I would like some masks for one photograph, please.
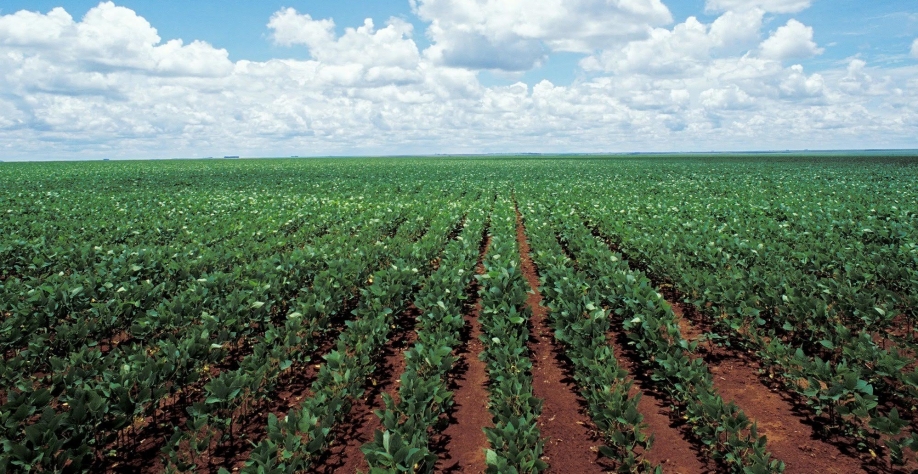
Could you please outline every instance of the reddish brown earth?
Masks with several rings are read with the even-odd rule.
[[[671,299],[667,299],[666,301],[671,308],[679,325],[681,334],[683,338],[690,342],[693,342],[699,339],[705,332],[702,328],[695,324],[685,316],[684,305],[680,303],[673,303]],[[660,289],[665,291],[667,289],[661,287]]]
[[[901,342],[901,345],[907,348],[913,348],[916,342],[915,332],[915,328],[906,314],[897,314],[891,321],[885,329],[887,332],[874,334],[875,342],[882,340],[886,349],[885,343],[891,340],[897,340]]]
[[[100,341],[97,347],[103,355],[107,354],[112,350],[122,344],[128,343],[132,341],[134,337],[128,332],[123,330],[108,338],[106,338]]]
[[[834,474],[868,472],[857,453],[847,449],[843,452],[839,447],[823,439],[798,411],[787,393],[765,384],[760,373],[761,367],[755,357],[740,351],[706,344],[701,344],[698,353],[708,365],[712,374],[714,385],[725,401],[735,403],[758,425],[759,434],[767,436],[769,452],[786,463],[786,473],[817,473]],[[673,291],[667,288],[661,288],[666,295],[667,301],[672,307],[686,338],[691,341],[710,329],[693,306],[681,302]]]
[[[615,466],[601,464],[596,447],[603,442],[596,439],[594,426],[582,408],[585,403],[577,394],[577,387],[563,365],[564,354],[554,343],[553,332],[548,323],[547,308],[540,305],[542,297],[539,291],[540,284],[536,268],[531,259],[530,250],[521,214],[517,210],[517,236],[521,258],[521,271],[532,289],[526,302],[532,311],[531,321],[532,331],[530,347],[533,364],[533,394],[544,401],[538,421],[540,432],[545,441],[543,458],[550,466],[547,472],[551,473],[574,472],[579,473],[602,472]]]
[[[482,308],[478,291],[481,287],[474,278],[467,291],[467,302],[476,302],[467,304],[463,317],[466,323],[462,336],[463,345],[456,351],[460,358],[453,374],[450,387],[454,394],[454,403],[450,425],[439,435],[433,439],[439,459],[436,468],[436,472],[477,473],[483,472],[486,467],[484,450],[489,446],[483,427],[492,426],[492,418],[488,410],[487,374],[485,364],[478,357],[484,349],[479,338],[482,332],[478,319]],[[483,260],[490,246],[490,236],[484,235],[479,258],[476,268],[476,274],[484,274]]]
[[[373,440],[375,431],[383,429],[381,422],[374,412],[385,409],[383,394],[387,394],[398,401],[398,384],[406,366],[404,353],[413,346],[417,338],[415,326],[420,312],[413,304],[397,318],[393,337],[382,351],[382,362],[378,363],[371,377],[368,381],[364,397],[355,401],[348,416],[337,428],[336,440],[329,449],[327,456],[317,464],[316,472],[331,473],[340,472],[344,473],[365,472],[369,471],[369,466],[360,448],[365,444]]]
[[[844,450],[820,436],[806,417],[796,406],[788,393],[769,387],[759,374],[760,366],[756,358],[738,351],[702,343],[698,349],[698,356],[703,358],[710,368],[716,388],[726,402],[733,402],[758,425],[759,433],[767,437],[769,451],[777,458],[785,462],[788,474],[877,472],[876,468],[867,466],[849,446]],[[610,241],[593,227],[593,234],[604,239],[612,250],[621,253],[632,269],[641,271],[648,275],[672,307],[684,337],[691,342],[711,329],[709,323],[694,306],[682,302],[681,296],[674,288],[648,272],[646,266],[629,259],[619,246]]]
[[[641,367],[639,355],[628,346],[628,340],[620,322],[612,320],[613,329],[608,335],[608,340],[613,349],[613,353],[620,367],[626,370],[633,382],[629,395],[633,397],[640,393],[638,409],[643,416],[643,422],[647,425],[644,432],[654,437],[654,442],[649,450],[642,454],[652,465],[661,465],[666,473],[683,474],[694,474],[716,472],[715,466],[704,458],[697,447],[692,443],[689,428],[680,420],[674,419],[674,415],[664,396],[657,391],[646,370]],[[564,242],[558,240],[569,259],[577,261]],[[612,250],[619,253],[618,248],[606,240]],[[594,228],[592,235],[602,237]]]
[[[644,456],[652,465],[661,465],[665,473],[684,474],[696,474],[716,472],[715,466],[706,459],[692,441],[689,428],[679,420],[674,418],[674,414],[664,396],[655,390],[653,381],[649,379],[647,372],[640,367],[638,354],[627,346],[627,338],[620,325],[613,323],[614,330],[609,334],[609,340],[619,365],[633,377],[634,383],[631,388],[630,396],[640,393],[638,408],[647,425],[646,433],[654,437],[654,442]]]
[[[714,385],[725,401],[736,403],[758,426],[759,433],[767,437],[769,452],[786,463],[788,473],[818,473],[834,474],[866,472],[855,453],[845,454],[836,446],[822,440],[814,432],[813,427],[794,414],[794,406],[778,392],[763,385],[758,374],[759,366],[753,359],[724,353],[718,347],[714,353],[706,356],[714,381]]]

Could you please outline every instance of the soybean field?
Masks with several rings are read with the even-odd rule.
[[[0,164],[0,472],[111,473],[477,472],[766,473],[909,473],[918,465],[918,156],[754,155],[557,156],[134,161]]]

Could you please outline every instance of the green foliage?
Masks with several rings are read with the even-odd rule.
[[[543,445],[537,424],[542,402],[532,394],[531,362],[527,342],[530,332],[528,323],[530,310],[526,303],[530,287],[520,271],[520,256],[516,236],[516,216],[513,203],[504,195],[498,198],[491,219],[489,251],[484,260],[484,274],[476,276],[480,285],[479,295],[482,307],[479,318],[482,329],[481,341],[484,349],[479,357],[485,362],[489,378],[490,409],[494,426],[484,428],[491,448],[487,453],[487,472],[499,473],[512,472],[524,473],[539,472],[547,468],[547,464],[541,460]]]
[[[385,410],[376,412],[382,422],[383,430],[377,430],[372,441],[361,447],[372,472],[433,472],[437,459],[430,449],[430,432],[444,427],[445,417],[453,406],[453,395],[447,385],[448,376],[458,359],[453,353],[460,343],[460,332],[465,324],[461,314],[466,297],[465,292],[473,277],[479,250],[478,245],[486,223],[483,212],[473,212],[467,218],[460,235],[446,246],[438,268],[430,277],[415,299],[414,304],[422,313],[418,322],[418,342],[405,353],[406,367],[399,382],[399,402],[395,403],[390,396],[384,394]]]
[[[576,270],[555,235],[549,221],[549,212],[542,206],[523,207],[527,234],[533,249],[532,257],[539,269],[542,281],[541,292],[548,308],[555,339],[562,343],[575,371],[575,379],[581,395],[587,402],[592,421],[607,443],[599,448],[600,454],[616,463],[618,472],[654,472],[660,468],[651,464],[636,454],[651,448],[653,440],[644,431],[643,415],[636,409],[641,396],[629,396],[632,385],[625,370],[620,367],[607,338],[610,328],[609,311],[602,307],[603,301],[602,295],[591,287],[585,276]]]
[[[417,343],[408,350],[398,395],[379,412],[383,427],[363,449],[374,472],[431,472],[430,435],[445,427],[453,402],[444,378],[455,367],[462,313],[485,226],[493,239],[479,280],[493,427],[488,428],[487,468],[494,472],[533,472],[545,469],[536,422],[542,405],[531,393],[526,283],[519,270],[514,203],[523,215],[555,336],[573,365],[575,382],[605,443],[599,451],[623,472],[655,472],[637,453],[652,448],[629,384],[605,338],[612,322],[623,329],[646,370],[718,464],[732,472],[775,472],[783,469],[743,411],[718,396],[706,366],[693,355],[697,342],[686,341],[659,290],[661,284],[672,287],[714,327],[701,343],[733,346],[755,353],[767,374],[810,407],[808,412],[869,451],[901,464],[913,459],[918,446],[912,407],[918,404],[916,312],[918,305],[918,194],[914,159],[826,158],[784,161],[730,157],[578,159],[299,160],[5,164],[0,175],[0,472],[83,472],[156,419],[164,404],[192,384],[199,389],[184,405],[189,420],[161,443],[168,471],[194,470],[212,447],[236,441],[239,420],[261,413],[281,383],[309,363],[335,323],[345,322],[333,349],[324,356],[309,397],[285,416],[263,416],[268,436],[254,440],[246,472],[307,472],[335,438],[337,426],[366,388],[397,314],[413,302],[420,311]]]

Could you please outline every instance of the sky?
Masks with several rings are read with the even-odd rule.
[[[159,158],[223,156],[297,156],[539,152],[546,153],[918,148],[918,7],[913,0],[487,0],[215,1],[124,0],[120,1],[0,0],[0,160]]]

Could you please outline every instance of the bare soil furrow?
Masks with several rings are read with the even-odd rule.
[[[439,434],[433,437],[432,445],[439,458],[435,472],[456,473],[479,473],[485,471],[485,449],[489,446],[483,428],[492,425],[492,418],[488,410],[487,373],[485,363],[478,358],[484,349],[479,338],[482,332],[478,319],[482,308],[478,293],[480,286],[476,279],[473,279],[467,290],[466,308],[463,312],[465,326],[462,332],[462,344],[457,350],[457,354],[460,358],[451,376],[450,387],[454,394],[454,404],[450,419],[450,424]],[[477,274],[484,273],[483,260],[490,246],[490,238],[485,230],[480,248],[480,253],[476,269]]]
[[[866,472],[855,451],[844,452],[838,447],[823,440],[813,426],[797,415],[793,403],[780,392],[763,384],[759,372],[760,366],[753,358],[733,353],[726,349],[715,347],[713,351],[703,355],[711,370],[715,387],[726,401],[736,403],[758,426],[760,434],[767,436],[769,449],[775,457],[785,462],[787,473],[818,473],[834,474]]]
[[[352,473],[369,471],[369,466],[360,448],[373,439],[376,430],[382,429],[381,421],[374,411],[385,409],[383,394],[388,394],[398,401],[398,384],[406,365],[404,353],[417,341],[416,324],[420,311],[412,304],[396,318],[392,339],[384,347],[380,355],[380,360],[367,384],[364,397],[355,401],[348,416],[338,427],[335,441],[330,448],[326,457],[317,464],[315,472],[329,473],[342,472]]]
[[[658,392],[647,371],[641,368],[639,355],[627,345],[628,340],[619,322],[613,320],[612,325],[613,329],[609,334],[608,339],[619,365],[631,375],[634,381],[630,395],[640,392],[641,396],[638,404],[638,408],[647,426],[646,432],[655,438],[645,457],[652,464],[662,466],[665,473],[682,474],[702,474],[716,471],[716,466],[702,455],[701,447],[692,440],[690,430],[686,424],[675,416],[664,395]]]
[[[725,401],[736,403],[758,426],[760,434],[767,436],[769,449],[775,457],[785,462],[787,473],[812,473],[816,472],[830,474],[868,472],[853,447],[841,447],[826,440],[795,404],[790,394],[778,389],[774,380],[770,384],[763,379],[761,367],[755,356],[739,350],[708,344],[700,344],[697,353],[709,366],[713,377],[714,385]],[[711,331],[710,324],[693,305],[684,303],[680,294],[671,286],[657,285],[678,318],[685,338],[689,340],[696,340],[700,335]]]
[[[527,300],[532,312],[530,349],[533,363],[533,391],[535,396],[543,400],[542,410],[538,422],[540,432],[546,440],[542,459],[550,465],[547,473],[575,472],[579,473],[602,472],[613,467],[601,462],[596,447],[603,442],[597,439],[589,416],[584,413],[585,402],[578,396],[575,382],[565,370],[563,350],[555,344],[553,332],[549,325],[547,308],[540,305],[542,298],[539,288],[540,283],[536,268],[530,256],[530,248],[521,214],[517,210],[517,237],[521,258],[521,271],[532,289]]]
[[[704,343],[698,346],[697,356],[702,358],[710,368],[715,387],[726,402],[733,402],[758,425],[759,433],[767,437],[769,450],[777,458],[785,462],[787,473],[844,473],[871,472],[851,446],[839,446],[828,441],[819,434],[804,412],[798,409],[791,395],[774,387],[777,383],[764,380],[756,357],[735,349]],[[683,302],[684,298],[677,290],[658,275],[650,274],[647,266],[633,260],[617,245],[593,228],[593,235],[604,239],[612,250],[621,253],[632,269],[644,272],[649,277],[671,307],[678,320],[684,338],[692,342],[712,330],[710,323],[695,306]]]

